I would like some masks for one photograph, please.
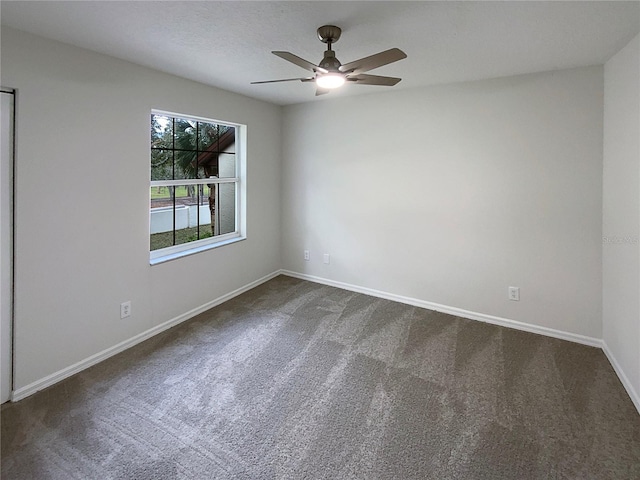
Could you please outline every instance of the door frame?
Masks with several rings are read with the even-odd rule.
[[[11,129],[9,136],[11,143],[9,158],[0,158],[2,171],[7,173],[7,178],[0,176],[3,191],[6,186],[7,192],[2,192],[3,198],[7,203],[2,202],[2,209],[0,216],[2,235],[0,239],[0,248],[4,259],[1,263],[0,275],[4,280],[7,276],[10,284],[8,289],[3,288],[0,294],[0,322],[8,321],[8,342],[3,337],[0,349],[1,358],[3,365],[5,358],[10,362],[10,367],[6,373],[9,377],[8,382],[8,392],[2,392],[1,402],[12,401],[15,387],[15,288],[14,280],[15,264],[15,253],[14,249],[15,241],[15,184],[16,132],[16,115],[17,93],[15,89],[0,86],[0,95],[11,95],[11,111],[9,112]],[[5,347],[9,347],[9,355],[3,351]],[[5,375],[5,366],[0,374]],[[2,384],[6,381],[3,377]],[[5,241],[9,245],[4,245]]]

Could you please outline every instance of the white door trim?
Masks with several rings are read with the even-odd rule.
[[[2,102],[0,126],[1,130],[0,191],[0,404],[11,399],[13,387],[13,370],[14,366],[13,355],[13,307],[14,289],[13,274],[14,254],[13,250],[14,238],[13,220],[14,214],[15,123],[15,90],[2,87],[0,91]]]

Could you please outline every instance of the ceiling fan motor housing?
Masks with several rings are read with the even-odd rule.
[[[326,50],[324,56],[324,57],[320,63],[319,62],[319,66],[331,72],[339,72],[339,67],[341,66],[341,62],[335,57],[335,52],[331,50]]]

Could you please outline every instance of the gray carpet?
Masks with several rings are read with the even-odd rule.
[[[281,276],[154,338],[20,402],[2,406],[1,479],[358,479],[640,479],[640,417],[603,353],[598,349],[477,322]]]

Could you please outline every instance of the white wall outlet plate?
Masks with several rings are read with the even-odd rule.
[[[518,287],[509,287],[508,290],[508,296],[509,300],[515,301],[519,301],[520,299],[520,288]]]
[[[129,317],[131,314],[131,301],[129,301],[121,303],[120,308],[120,318],[123,319]]]

